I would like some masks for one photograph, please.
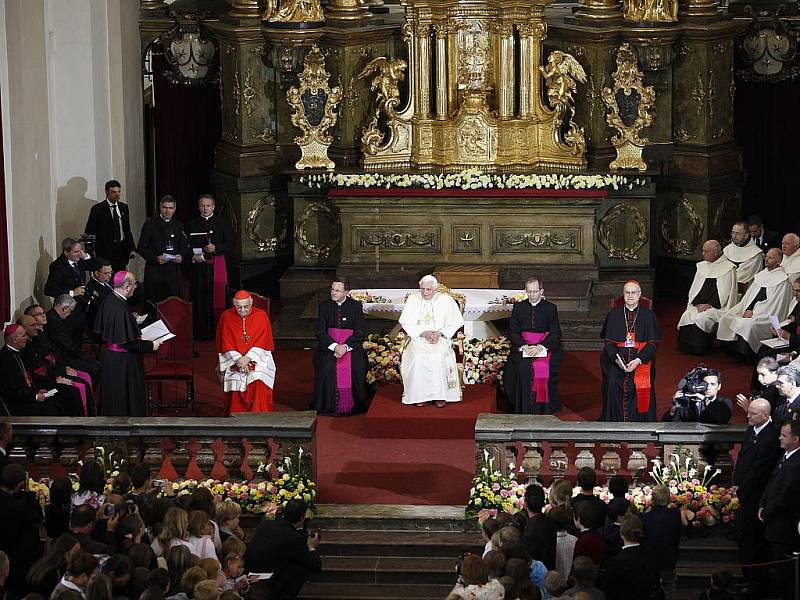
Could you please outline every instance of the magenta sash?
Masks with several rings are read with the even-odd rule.
[[[212,303],[215,319],[217,322],[221,314],[226,308],[226,289],[228,281],[225,256],[214,256],[211,262],[214,270],[213,281]]]
[[[340,358],[336,360],[336,380],[337,398],[335,411],[337,415],[346,415],[352,412],[354,405],[352,389],[351,355],[348,351]],[[327,332],[337,344],[343,344],[353,333],[353,329],[333,328],[328,328]]]
[[[122,345],[117,345],[119,344],[109,342],[106,347],[109,351],[121,353],[128,353],[128,350],[123,347]]]
[[[547,357],[533,358],[531,362],[531,392],[536,394],[536,403],[547,403],[549,399],[548,387],[549,377],[549,371],[550,353],[548,350]],[[542,333],[525,331],[521,335],[527,345],[538,344],[548,336],[549,332]]]

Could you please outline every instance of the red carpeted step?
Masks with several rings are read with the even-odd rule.
[[[404,439],[473,439],[475,422],[480,413],[498,413],[496,387],[489,385],[465,385],[462,401],[449,403],[443,408],[439,408],[434,405],[417,406],[401,404],[402,385],[390,384],[379,387],[367,413],[365,433],[370,437]]]

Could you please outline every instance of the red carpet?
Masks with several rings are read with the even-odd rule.
[[[427,405],[421,407],[405,405],[401,403],[402,385],[382,385],[377,391],[368,410],[365,422],[367,434],[371,437],[377,437],[411,439],[474,439],[474,427],[479,413],[497,413],[497,389],[491,385],[473,385],[465,386],[462,402],[450,403],[444,408]]]
[[[387,386],[379,392],[369,413],[346,418],[319,417],[317,427],[317,467],[320,502],[394,504],[465,504],[473,474],[475,450],[471,435],[477,406],[494,406],[479,389],[483,386],[468,386],[468,400],[460,405],[449,405],[445,409],[405,407],[399,404],[400,386]],[[657,397],[659,415],[669,408],[679,377],[701,362],[723,372],[723,394],[733,399],[737,393],[748,393],[752,367],[739,365],[718,352],[702,360],[676,352],[676,324],[684,303],[666,300],[655,303],[664,339],[658,352]],[[560,387],[563,409],[558,416],[565,420],[597,420],[601,410],[599,352],[567,352],[562,369]],[[274,397],[276,411],[307,410],[313,384],[312,352],[299,350],[276,351],[277,378]],[[195,362],[196,416],[216,417],[223,413],[223,397],[213,371],[216,358],[211,342],[197,344],[201,356]],[[412,428],[425,427],[431,437],[425,438],[409,435]],[[733,422],[744,422],[744,412],[735,407]],[[463,410],[471,413],[473,421],[453,418]],[[450,427],[456,427],[465,437],[451,439]]]

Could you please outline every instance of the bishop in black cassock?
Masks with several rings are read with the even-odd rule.
[[[136,284],[132,273],[119,272],[114,275],[114,292],[105,299],[98,309],[94,330],[106,344],[101,367],[101,396],[99,413],[103,416],[145,416],[145,387],[143,354],[156,349],[153,342],[142,340],[139,327],[127,304],[127,298],[132,294]]]
[[[139,240],[138,252],[146,261],[144,280],[144,300],[154,304],[171,296],[181,296],[181,272],[180,263],[188,255],[188,246],[182,223],[173,217],[175,209],[175,200],[170,196],[163,196],[159,207],[160,215],[144,223]],[[171,260],[165,261],[165,255],[176,256]]]
[[[366,356],[362,346],[365,335],[365,326],[362,303],[344,295],[350,290],[345,290],[342,282],[334,282],[331,292],[332,298],[321,303],[319,309],[316,330],[318,346],[314,359],[315,379],[312,403],[312,408],[320,414],[333,415],[345,415],[364,410],[366,395]],[[337,359],[336,346],[344,346],[347,352]],[[349,373],[346,365],[349,360]]]
[[[655,378],[656,374],[655,364],[657,345],[661,338],[660,331],[654,312],[640,304],[641,290],[637,282],[628,282],[624,287],[625,303],[612,309],[607,316],[600,336],[605,340],[601,358],[603,407],[600,421],[615,421],[651,422],[656,420]],[[629,369],[625,371],[619,362]]]
[[[193,307],[193,322],[195,339],[213,339],[216,331],[215,325],[221,313],[226,308],[227,294],[227,274],[226,255],[233,240],[232,230],[227,221],[213,212],[214,206],[212,197],[205,195],[199,199],[201,215],[187,223],[186,230],[192,257],[190,269],[191,296]]]
[[[535,304],[529,300],[514,303],[509,328],[509,337],[511,349],[503,375],[503,384],[509,403],[508,410],[518,414],[540,414],[557,412],[561,407],[558,390],[558,373],[563,357],[561,342],[561,330],[556,306],[547,300],[541,299]],[[546,348],[549,357],[548,366],[549,376],[546,381],[547,397],[538,397],[534,375],[533,358],[523,356],[522,348],[530,343],[522,336],[530,332],[547,335],[538,343]]]

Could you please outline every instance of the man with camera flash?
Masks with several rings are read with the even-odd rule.
[[[661,421],[686,422],[697,422],[709,424],[726,424],[730,420],[732,403],[728,398],[718,395],[721,388],[721,374],[717,370],[698,367],[688,373],[684,379],[679,383],[679,388],[673,397],[672,407],[663,416]]]

